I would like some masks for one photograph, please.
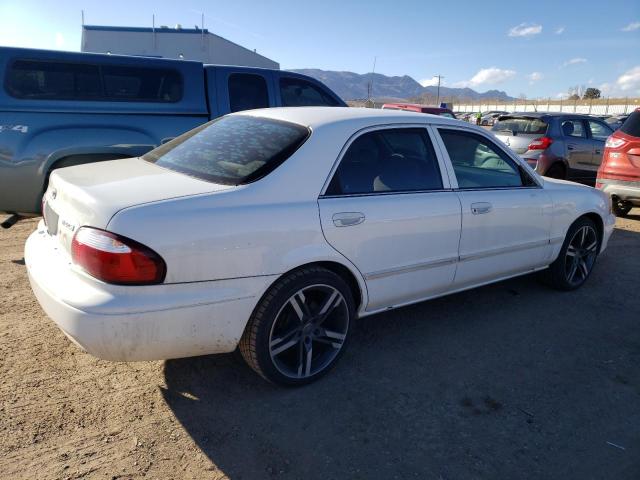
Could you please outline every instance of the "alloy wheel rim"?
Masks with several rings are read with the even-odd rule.
[[[343,295],[334,287],[322,283],[301,288],[287,300],[280,309],[272,326],[269,337],[269,351],[272,362],[278,371],[289,378],[304,379],[320,373],[330,365],[342,349],[349,328],[349,311]]]
[[[598,239],[595,230],[590,226],[583,226],[576,231],[568,245],[565,260],[565,273],[567,281],[573,286],[583,283],[589,275],[595,261],[597,255]]]

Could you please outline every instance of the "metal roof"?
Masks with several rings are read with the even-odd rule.
[[[113,26],[83,25],[82,28],[86,30],[106,31],[125,32],[135,32],[160,33],[192,33],[196,34],[209,33],[208,29],[192,28],[182,28],[160,27],[153,28],[149,27],[135,27]]]

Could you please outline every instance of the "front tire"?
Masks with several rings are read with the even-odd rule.
[[[629,213],[632,208],[632,204],[630,202],[622,200],[618,198],[612,198],[612,209],[614,214],[618,217],[626,217]]]
[[[239,344],[240,351],[247,364],[266,380],[280,385],[297,386],[313,382],[329,371],[336,363],[345,349],[355,314],[355,306],[352,293],[346,282],[337,274],[324,268],[312,266],[293,271],[277,281],[266,293],[255,308]]]
[[[568,231],[558,257],[549,267],[545,273],[546,279],[551,286],[557,289],[567,291],[577,289],[585,283],[593,270],[600,248],[600,239],[594,222],[588,218],[582,217],[572,224]]]

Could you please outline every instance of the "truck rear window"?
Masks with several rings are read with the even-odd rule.
[[[508,132],[512,135],[523,134],[544,135],[546,133],[548,125],[542,119],[530,117],[523,117],[501,116],[497,122],[493,126],[492,131],[497,132]]]
[[[6,73],[5,86],[9,94],[17,98],[27,99],[56,100],[156,102],[178,102],[182,97],[182,78],[179,72],[171,69],[92,64],[86,63],[54,62],[22,59],[13,62]]]
[[[305,141],[309,135],[309,129],[300,125],[272,119],[238,115],[232,115],[219,118],[186,133],[146,154],[142,158],[157,165],[207,181],[229,185],[238,185],[252,182],[265,176],[289,158]]]
[[[636,110],[637,111],[632,112],[622,125],[620,128],[620,131],[626,134],[636,137],[640,137],[640,111]]]

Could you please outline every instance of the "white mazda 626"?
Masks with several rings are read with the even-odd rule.
[[[121,361],[156,360],[240,350],[249,365],[264,378],[277,383],[295,385],[313,381],[329,370],[345,349],[355,318],[539,270],[553,287],[569,291],[582,285],[588,278],[614,227],[608,196],[589,187],[540,177],[522,160],[482,129],[443,117],[387,110],[306,107],[257,110],[228,115],[197,128],[142,156],[54,170],[43,201],[44,218],[26,243],[25,257],[32,288],[45,311],[71,339],[96,357]]]

